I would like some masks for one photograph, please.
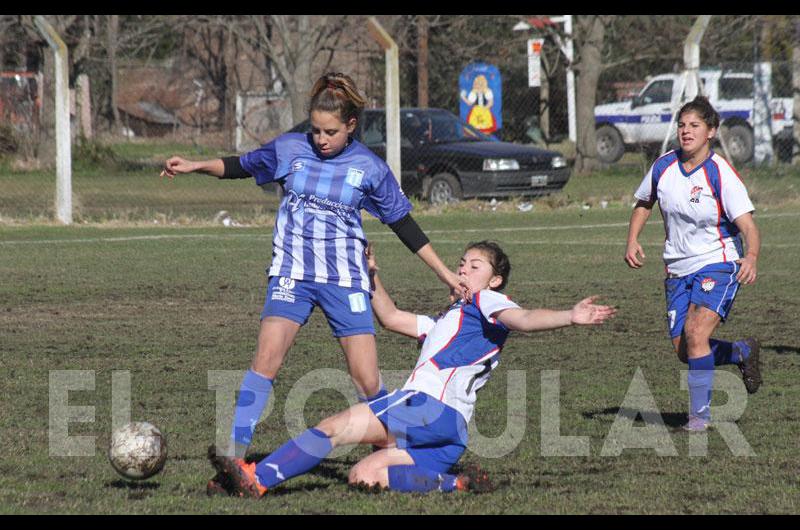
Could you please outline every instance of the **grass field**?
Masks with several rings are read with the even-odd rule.
[[[467,452],[462,462],[479,462],[502,487],[488,495],[366,493],[346,487],[347,470],[369,450],[364,447],[325,462],[314,472],[286,483],[260,502],[204,496],[211,471],[203,456],[215,435],[215,393],[208,387],[209,370],[246,370],[253,352],[265,284],[264,268],[270,257],[270,227],[229,228],[202,225],[174,226],[105,223],[71,227],[10,223],[0,226],[0,362],[2,366],[2,405],[0,415],[0,513],[411,513],[788,513],[800,510],[800,411],[800,327],[797,307],[800,215],[788,190],[789,204],[779,201],[778,185],[768,179],[755,185],[764,244],[758,284],[742,289],[731,318],[716,335],[730,340],[754,334],[762,339],[766,384],[749,401],[738,425],[756,456],[736,457],[718,432],[709,433],[707,457],[690,457],[688,435],[669,434],[678,456],[658,456],[653,449],[627,449],[618,457],[601,456],[602,448],[637,370],[641,370],[666,425],[673,428],[685,420],[687,393],[680,388],[680,365],[666,337],[660,256],[663,233],[659,220],[649,224],[642,239],[650,262],[643,271],[630,271],[622,262],[629,206],[622,206],[635,182],[609,173],[592,182],[574,180],[570,201],[558,208],[557,199],[537,202],[533,212],[475,210],[474,206],[421,213],[419,220],[443,258],[454,264],[466,242],[488,237],[500,240],[512,259],[513,271],[507,292],[522,305],[564,308],[592,292],[619,307],[619,317],[602,329],[570,329],[512,336],[504,349],[502,362],[478,400],[474,425],[483,437],[503,437],[510,422],[517,437],[510,453],[495,459]],[[163,472],[147,482],[132,484],[119,479],[104,456],[111,426],[111,376],[121,369],[132,373],[132,419],[152,421],[168,435],[170,457]],[[307,373],[320,368],[345,369],[343,358],[322,317],[316,312],[289,354],[273,394],[274,410],[256,432],[253,455],[267,454],[290,436],[284,413],[288,394]],[[400,307],[433,314],[441,308],[446,294],[430,272],[381,224],[367,221],[366,230],[377,245],[384,282]],[[96,436],[94,457],[59,457],[48,454],[50,370],[93,370],[96,390],[69,392],[69,406],[95,406],[94,423],[70,423],[69,436]],[[560,370],[560,435],[589,437],[589,456],[543,456],[541,429],[543,370]],[[414,342],[378,331],[380,365],[388,374],[409,373],[418,355]],[[347,399],[331,389],[314,393],[302,409],[308,425],[347,405]],[[525,375],[525,396],[507,404],[508,377]],[[573,202],[592,204],[604,196],[617,202],[605,209],[577,207]],[[726,396],[718,392],[714,404],[725,405]],[[635,428],[648,427],[640,418]],[[597,192],[599,183],[611,190]]]
[[[532,213],[516,211],[521,199],[500,202],[471,201],[436,209],[415,201],[415,215],[444,259],[455,264],[466,242],[490,237],[501,242],[514,265],[508,292],[521,305],[565,308],[592,292],[619,307],[618,319],[601,329],[569,329],[510,337],[501,363],[477,404],[471,448],[461,462],[481,464],[502,487],[490,495],[443,495],[371,494],[347,488],[347,470],[369,450],[363,447],[327,461],[311,474],[290,481],[259,502],[205,497],[205,484],[211,473],[204,454],[216,436],[216,393],[208,388],[211,370],[244,371],[251,361],[263,299],[276,198],[245,181],[220,182],[200,175],[162,181],[157,175],[159,163],[171,154],[202,158],[226,154],[198,146],[130,142],[83,154],[92,160],[74,165],[75,226],[61,227],[53,223],[54,175],[50,171],[16,169],[0,159],[0,393],[0,513],[797,513],[800,502],[800,411],[800,325],[797,321],[800,202],[798,171],[785,166],[741,171],[756,206],[764,243],[757,285],[741,289],[733,315],[716,335],[729,340],[754,335],[762,339],[766,381],[737,423],[755,456],[735,456],[721,433],[709,433],[707,457],[690,456],[689,437],[674,432],[667,437],[677,456],[659,456],[654,449],[626,449],[617,457],[602,456],[616,420],[632,413],[622,405],[630,391],[641,390],[640,372],[668,429],[685,422],[687,393],[681,389],[681,369],[666,337],[660,255],[664,235],[657,213],[642,238],[650,264],[636,273],[623,265],[622,256],[633,191],[646,168],[635,162],[587,177],[573,177],[562,192],[536,200]],[[315,314],[301,333],[284,366],[273,394],[274,409],[256,431],[253,456],[266,455],[298,430],[346,406],[355,397],[345,383],[345,396],[331,388],[314,393],[298,413],[291,398],[304,380],[321,369],[345,370],[343,357],[322,316]],[[170,455],[164,472],[145,483],[127,483],[114,473],[104,454],[111,430],[112,375],[120,370],[131,372],[131,419],[155,422],[167,434]],[[438,313],[447,294],[430,272],[379,222],[365,222],[369,238],[377,243],[383,280],[400,307],[423,313]],[[69,392],[69,407],[94,406],[94,423],[70,422],[69,436],[95,436],[93,457],[51,456],[49,376],[52,370],[90,370],[96,388]],[[541,378],[558,369],[560,435],[585,437],[589,453],[581,456],[548,456],[542,408],[552,409],[552,383]],[[402,384],[418,356],[414,342],[379,330],[377,347],[387,383]],[[225,228],[213,219],[221,209],[246,226]],[[652,419],[636,418],[635,429],[653,429]],[[724,407],[727,397],[719,392],[713,404]]]

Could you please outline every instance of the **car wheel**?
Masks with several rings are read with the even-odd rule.
[[[724,126],[723,137],[726,143],[727,150],[734,164],[741,164],[750,161],[754,155],[754,136],[752,131],[748,126],[740,124],[729,126]]]
[[[446,173],[439,173],[433,177],[428,188],[428,201],[433,205],[440,205],[459,201],[462,197],[462,189],[460,183],[453,175]]]
[[[623,140],[618,130],[614,127],[610,125],[603,125],[596,130],[596,145],[598,157],[603,163],[612,163],[616,162],[623,156],[625,149]]]

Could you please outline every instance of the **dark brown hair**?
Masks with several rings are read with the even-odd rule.
[[[718,113],[710,103],[706,97],[699,95],[691,101],[684,104],[678,112],[678,121],[686,112],[693,112],[697,114],[709,128],[718,128],[720,123],[720,117]]]
[[[312,88],[309,109],[309,114],[314,111],[323,111],[338,115],[341,121],[346,124],[353,118],[358,120],[361,112],[366,104],[366,100],[359,92],[352,78],[342,73],[327,73],[319,78]]]
[[[510,261],[508,257],[502,249],[495,241],[484,240],[483,241],[470,243],[466,248],[464,252],[474,249],[482,251],[489,259],[495,275],[501,276],[502,280],[501,284],[492,290],[502,291],[507,284],[510,276],[511,268]]]

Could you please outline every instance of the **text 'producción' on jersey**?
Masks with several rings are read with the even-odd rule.
[[[712,263],[729,262],[739,259],[743,253],[739,231],[734,222],[736,218],[755,209],[739,176],[726,160],[712,151],[707,159],[688,174],[682,166],[678,151],[672,151],[657,159],[634,194],[638,200],[658,202],[664,221],[666,236],[663,258],[669,274],[680,277],[691,274]]]
[[[361,221],[361,209],[365,209],[385,224],[396,223],[413,209],[387,164],[359,142],[353,141],[336,156],[325,158],[318,154],[309,135],[298,133],[286,133],[258,149],[240,156],[241,166],[255,178],[258,186],[277,180],[284,190],[273,234],[273,259],[268,275],[354,287],[369,291],[369,280],[364,252],[367,244]]]

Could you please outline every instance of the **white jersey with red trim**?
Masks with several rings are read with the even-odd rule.
[[[663,257],[668,274],[681,277],[691,274],[709,264],[733,261],[742,257],[743,251],[739,231],[734,222],[737,217],[755,210],[740,177],[726,160],[712,151],[707,159],[688,174],[680,163],[680,151],[672,151],[657,159],[634,194],[637,199],[645,201],[658,201],[664,222],[666,235]]]
[[[488,380],[493,369],[498,365],[501,350],[509,332],[508,328],[493,317],[498,311],[520,307],[501,292],[483,290],[476,294],[470,304],[460,301],[452,305],[447,311],[435,318],[421,315],[417,316],[418,337],[423,346],[415,368],[402,390],[420,391],[436,398],[460,412],[468,423],[472,415],[477,392]]]

